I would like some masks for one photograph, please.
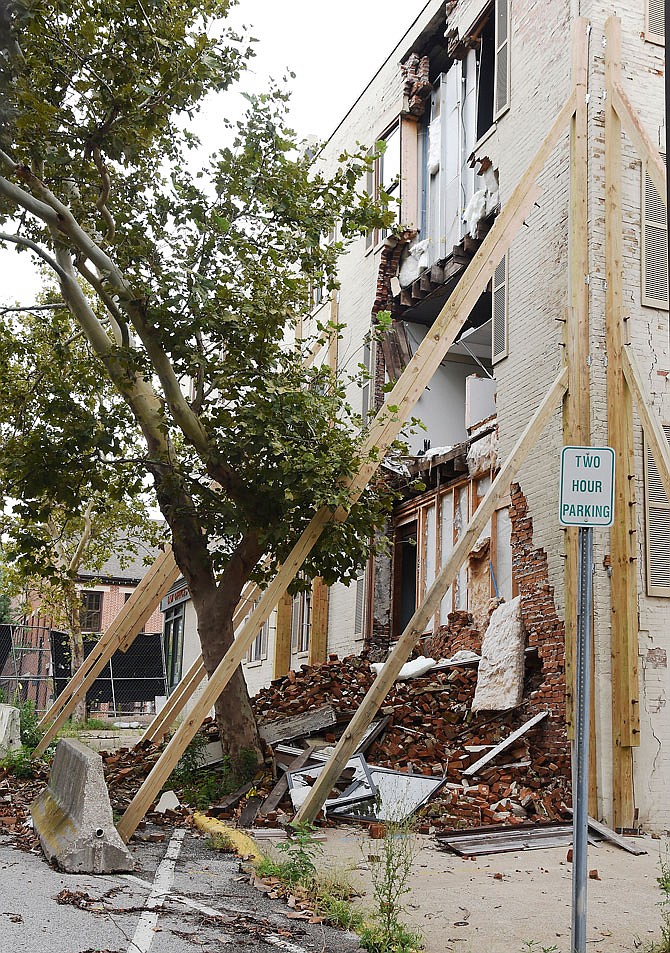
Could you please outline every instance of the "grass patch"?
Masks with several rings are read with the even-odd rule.
[[[224,832],[219,832],[211,835],[206,842],[208,847],[219,852],[228,853],[236,853],[236,849],[228,833]]]

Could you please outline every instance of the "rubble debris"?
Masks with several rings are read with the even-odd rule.
[[[525,723],[476,762],[463,771],[464,776],[469,776],[474,775],[500,753],[509,747],[524,734],[550,714],[546,711],[539,713]]]
[[[556,761],[545,751],[544,727],[538,727],[530,739],[523,734],[512,741],[509,737],[530,718],[539,726],[547,711],[537,712],[536,687],[543,676],[535,656],[529,658],[523,705],[514,711],[479,714],[470,711],[476,683],[477,656],[471,646],[471,617],[466,613],[453,613],[457,638],[450,644],[442,639],[443,655],[466,664],[450,667],[442,663],[429,673],[406,682],[396,682],[379,710],[387,721],[365,753],[368,765],[427,776],[433,783],[447,779],[420,811],[436,830],[501,823],[514,824],[536,819],[564,821],[569,795],[569,759]],[[305,752],[300,743],[312,746],[311,764],[325,760],[375,678],[367,657],[354,656],[341,660],[334,658],[320,666],[304,666],[260,692],[253,703],[260,722],[279,713],[292,714],[324,704],[332,704],[339,724],[320,736],[275,746],[274,752],[277,765],[284,768]],[[502,743],[507,755],[504,765],[492,760],[479,769],[479,784],[473,784],[463,772]],[[272,802],[273,811],[292,813],[290,801]],[[324,740],[329,747],[318,749]],[[267,823],[279,823],[274,816]]]
[[[261,736],[267,744],[272,746],[279,742],[286,742],[299,737],[305,737],[336,724],[337,719],[333,707],[327,704],[313,710],[282,718],[263,724],[260,729]]]
[[[59,740],[54,757],[48,785],[31,805],[31,814],[45,857],[66,872],[107,873],[133,870],[133,858],[115,828],[100,755],[78,741],[68,738]]]
[[[347,763],[336,785],[336,795],[330,802],[326,800],[326,806],[330,803],[349,805],[358,801],[375,797],[376,791],[367,763],[362,755],[355,755]],[[292,771],[287,775],[290,796],[294,809],[298,810],[304,801],[312,785],[324,768],[325,762],[319,765],[305,767],[297,771]]]
[[[168,791],[164,791],[154,808],[154,813],[162,814],[169,810],[173,811],[180,807],[180,800],[174,792],[170,790]]]
[[[601,837],[605,840],[636,856],[646,854],[647,850],[642,847],[636,842],[624,837],[612,830],[608,827],[589,816],[588,819],[588,826],[590,832]],[[572,810],[568,807],[568,813],[572,814]]]
[[[21,747],[20,726],[20,713],[18,708],[5,704],[0,704],[0,759],[5,757],[12,751],[17,750]]]
[[[353,799],[360,796],[362,785],[349,792],[349,804],[344,803],[345,797],[336,801],[326,802],[326,815],[330,817],[382,821],[402,822],[413,814],[434,795],[445,782],[446,778],[434,778],[423,775],[396,771],[369,765],[369,773],[375,793],[372,797],[368,796],[354,804]]]
[[[440,847],[463,857],[470,857],[531,849],[541,849],[555,847],[568,847],[572,842],[572,825],[564,823],[553,823],[530,826],[487,826],[467,830],[446,832],[436,835],[436,841]]]
[[[411,660],[403,665],[395,680],[398,681],[404,681],[419,677],[434,669],[437,664],[435,659],[420,656]],[[381,662],[371,662],[371,669],[378,675],[384,667],[385,663]]]
[[[525,668],[525,637],[521,615],[521,598],[517,597],[509,602],[503,603],[492,612],[482,643],[482,654],[472,708],[473,712],[486,711],[502,711],[518,707],[522,703]]]

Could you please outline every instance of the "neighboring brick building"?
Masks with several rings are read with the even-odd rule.
[[[340,261],[340,289],[332,300],[315,294],[314,322],[336,318],[342,328],[341,340],[330,348],[327,360],[343,374],[363,362],[371,371],[372,383],[348,395],[364,416],[381,402],[384,382],[401,374],[541,143],[571,90],[571,33],[577,15],[589,19],[588,169],[591,426],[593,445],[607,445],[604,254],[604,29],[612,7],[603,0],[434,0],[425,7],[326,143],[320,161],[332,168],[342,150],[386,140],[386,148],[364,186],[372,193],[382,187],[400,202],[396,233],[374,232],[353,244]],[[415,410],[428,429],[410,437],[411,456],[399,480],[420,475],[427,489],[405,494],[389,528],[394,547],[351,586],[335,585],[328,592],[318,583],[311,599],[284,601],[246,674],[253,688],[286,668],[275,657],[275,632],[292,631],[290,665],[365,649],[381,658],[409,618],[561,366],[568,286],[570,223],[570,138],[566,130],[539,176],[543,194]],[[556,758],[565,757],[565,539],[557,518],[559,454],[563,441],[561,414],[557,412],[517,477],[509,502],[498,510],[425,635],[444,650],[477,645],[487,621],[489,598],[521,594],[529,646],[537,648],[542,672],[536,701],[552,710],[541,737]],[[659,751],[670,742],[667,654],[670,587],[669,507],[636,421],[636,559],[639,598],[640,746],[633,749],[636,821],[657,830],[670,828],[670,803],[664,795],[670,772]],[[648,379],[656,411],[670,425],[668,303],[665,209],[630,144],[624,140],[624,296],[631,336]],[[627,91],[651,137],[661,144],[664,112],[663,0],[624,0],[615,7],[622,24],[624,77]],[[611,822],[613,790],[609,533],[596,533],[595,622],[598,813]],[[374,342],[369,335],[380,309],[392,312],[392,331]]]

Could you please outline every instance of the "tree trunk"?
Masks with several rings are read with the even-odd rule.
[[[70,679],[84,663],[84,645],[82,632],[80,611],[81,607],[81,599],[75,586],[72,582],[66,589],[65,598],[68,629],[70,660]],[[86,721],[87,714],[86,699],[85,694],[77,703],[73,710],[72,717],[74,721],[82,722]]]
[[[242,669],[238,668],[214,706],[224,752],[229,756],[234,769],[238,771],[261,763],[263,759],[263,749]],[[222,583],[206,593],[199,592],[191,594],[198,621],[198,629],[206,671],[209,678],[234,641],[233,616],[239,597],[239,593],[225,591],[229,588]]]

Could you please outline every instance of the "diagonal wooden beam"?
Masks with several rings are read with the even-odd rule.
[[[365,731],[371,723],[393,685],[397,676],[440,605],[443,598],[501,500],[509,494],[510,484],[527,455],[536,443],[551,417],[558,408],[567,390],[570,369],[563,367],[514,447],[470,521],[466,530],[428,591],[424,600],[412,617],[338,743],[330,758],[295,817],[294,823],[313,821],[341,772],[356,749]]]
[[[131,641],[140,632],[162,598],[181,574],[175,562],[172,551],[170,547],[161,553],[111,624],[105,634],[92,651],[87,659],[70,681],[40,722],[41,728],[50,725],[33,753],[33,757],[39,757],[54,739],[57,733],[96,678],[117,650]]]
[[[346,486],[346,503],[333,512],[326,507],[316,513],[280,569],[263,594],[257,606],[211,677],[203,693],[166,748],[130,804],[118,826],[121,837],[128,840],[200,726],[202,721],[234,674],[249,646],[309,554],[327,525],[334,520],[346,520],[350,506],[357,501],[406,421],[493,275],[540,194],[537,178],[554,147],[564,133],[574,112],[576,97],[573,90],[499,216],[425,338],[374,420],[361,447],[361,466]]]
[[[611,98],[613,107],[617,114],[625,132],[633,144],[639,156],[647,165],[647,171],[660,197],[666,201],[667,181],[666,168],[659,151],[658,147],[653,141],[642,124],[638,114],[620,83],[620,71],[618,71],[619,77],[611,83]]]
[[[629,387],[635,399],[635,405],[643,427],[645,438],[648,442],[668,499],[670,500],[670,446],[659,416],[650,410],[651,402],[649,393],[645,384],[643,374],[636,356],[630,344],[626,345],[622,352],[623,359],[622,364],[624,374]]]

